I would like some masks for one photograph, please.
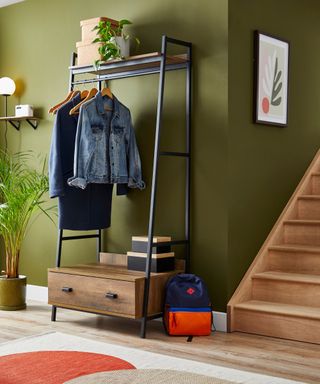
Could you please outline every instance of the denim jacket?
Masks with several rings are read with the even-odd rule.
[[[128,184],[129,187],[142,189],[145,188],[145,184],[142,180],[141,169],[141,163],[131,119],[131,115],[129,109],[119,102],[115,96],[113,99],[103,97],[99,91],[95,97],[81,106],[77,130],[74,160],[74,176],[68,179],[68,184],[85,189],[88,183],[111,183]]]

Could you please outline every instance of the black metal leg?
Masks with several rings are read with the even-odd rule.
[[[160,135],[162,119],[163,100],[165,77],[165,72],[167,40],[166,36],[162,36],[162,47],[161,52],[162,56],[160,68],[160,74],[158,96],[157,115],[156,128],[153,165],[153,169],[151,193],[150,211],[149,216],[148,239],[147,255],[145,279],[143,310],[143,317],[141,321],[141,332],[140,334],[141,338],[145,338],[146,334],[146,326],[148,314],[149,289],[150,287],[150,276],[152,253],[153,234],[154,230],[156,196],[158,167],[159,153]]]
[[[58,234],[57,246],[56,261],[56,267],[60,267],[61,259],[62,243],[63,233],[63,229],[59,229]],[[56,316],[57,308],[56,306],[52,306],[51,321],[56,321]]]
[[[102,247],[102,231],[100,228],[97,232],[97,261],[99,264],[100,260],[100,254]]]
[[[56,267],[59,268],[61,263],[61,257],[62,247],[63,233],[63,229],[59,229],[58,235],[57,246],[56,263]]]
[[[190,156],[185,160],[187,161],[186,178],[186,191],[185,214],[185,238],[187,241],[186,247],[185,270],[188,274],[190,271],[190,220],[191,202],[190,198],[191,192],[191,135],[191,95],[192,69],[191,65],[192,61],[192,50],[191,45],[188,48],[188,61],[186,79],[186,151]]]
[[[52,322],[56,321],[56,312],[57,308],[56,306],[52,306],[51,319],[51,321],[54,321]]]
[[[63,233],[63,229],[59,229],[58,234],[57,248],[56,259],[56,267],[60,267],[61,259],[62,243]],[[74,79],[74,74],[71,70],[70,72],[69,79],[69,91],[72,91],[74,87],[73,85]],[[52,306],[51,321],[56,321],[57,306]],[[71,55],[70,66],[74,66],[76,62],[77,55],[74,51]]]

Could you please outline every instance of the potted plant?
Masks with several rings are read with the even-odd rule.
[[[27,164],[31,157],[31,153],[22,153],[11,155],[6,152],[0,152],[0,234],[3,240],[5,257],[5,269],[0,276],[0,309],[5,310],[14,310],[26,308],[26,277],[19,275],[19,261],[21,246],[24,239],[29,221],[35,212],[42,211],[48,216],[47,210],[43,206],[44,203],[43,196],[48,190],[48,178],[45,172],[45,161],[43,164],[42,170],[39,172],[30,168]]]
[[[115,30],[115,34],[114,39],[116,43],[120,50],[120,53],[122,57],[128,57],[130,54],[130,35],[124,32],[124,26],[127,25],[132,24],[132,22],[126,19],[123,19],[119,21],[118,26]],[[140,40],[136,37],[133,39],[135,40],[137,45],[139,45],[140,44]]]
[[[130,35],[124,32],[124,26],[128,25],[133,23],[127,19],[123,19],[118,22],[118,26],[114,28],[110,21],[99,21],[98,25],[93,28],[98,36],[92,43],[100,43],[98,51],[102,59],[95,61],[95,66],[99,66],[103,62],[114,59],[122,59],[130,55]],[[141,41],[137,38],[134,39],[139,46],[140,42]]]

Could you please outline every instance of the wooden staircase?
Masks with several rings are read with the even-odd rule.
[[[228,332],[236,331],[283,338],[320,344],[320,150],[315,157],[262,247],[228,304]]]

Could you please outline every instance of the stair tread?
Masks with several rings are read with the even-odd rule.
[[[298,196],[298,200],[320,200],[320,195],[316,194],[312,195],[304,195]]]
[[[296,219],[291,219],[289,220],[284,220],[283,223],[286,224],[302,224],[311,225],[315,224],[320,225],[320,220],[316,220]]]
[[[280,303],[254,300],[249,301],[240,303],[235,305],[235,308],[251,310],[262,312],[292,316],[307,318],[311,318],[315,319],[320,320],[320,308],[304,306],[300,306],[296,305]]]
[[[290,281],[294,282],[320,284],[320,275],[305,274],[291,273],[285,272],[271,271],[267,271],[265,272],[257,273],[253,275],[252,279],[259,279],[283,281]]]
[[[276,244],[278,245],[273,245],[268,248],[270,250],[296,252],[301,252],[316,253],[320,253],[320,246],[308,245],[300,244],[302,245],[296,244]]]

